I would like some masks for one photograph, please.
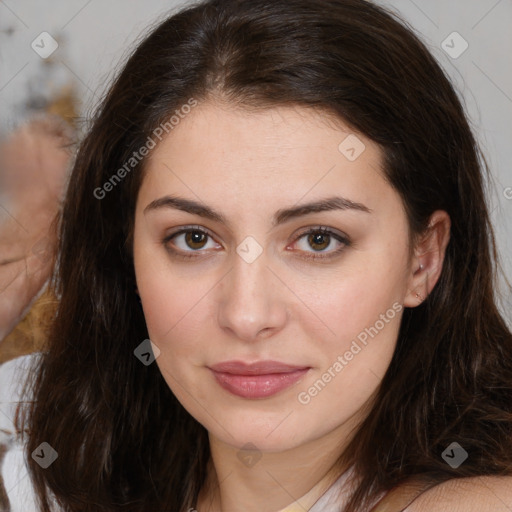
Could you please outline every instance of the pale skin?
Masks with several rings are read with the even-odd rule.
[[[368,405],[391,361],[404,308],[417,306],[428,296],[440,276],[450,230],[450,218],[444,210],[432,213],[429,230],[410,248],[408,225],[401,198],[383,177],[380,148],[361,134],[356,134],[366,149],[352,162],[337,147],[353,131],[340,123],[329,122],[325,114],[303,108],[279,107],[251,113],[209,100],[194,108],[150,154],[136,206],[134,234],[134,260],[137,283],[150,338],[160,351],[156,363],[170,388],[184,406],[209,432],[213,467],[196,507],[199,512],[280,511],[295,503],[308,510],[337,476],[330,470],[355,429],[368,412]],[[303,379],[267,398],[251,399],[235,396],[218,385],[207,366],[228,360],[259,361],[269,359],[310,368]],[[306,405],[298,400],[299,393],[308,390],[349,349],[353,340],[395,305],[402,306],[367,343]],[[342,197],[367,209],[334,209],[295,216],[273,226],[275,212],[336,196]],[[154,208],[147,206],[166,196],[179,197],[205,205],[223,218],[209,218],[164,204]],[[255,464],[244,463],[241,449],[250,443],[261,457]],[[321,226],[334,233],[312,242],[304,232]],[[237,252],[237,246],[254,251],[258,245],[263,251],[250,263]],[[172,235],[184,228],[207,231],[188,239],[185,234]],[[334,256],[308,260],[308,254]],[[349,244],[337,241],[335,234],[349,239]],[[172,251],[192,257],[181,260]],[[245,245],[249,236],[257,245]]]

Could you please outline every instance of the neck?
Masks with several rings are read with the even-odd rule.
[[[321,438],[282,452],[245,452],[210,435],[210,444],[211,456],[206,484],[201,491],[196,508],[198,512],[228,512],[241,510],[245,512],[282,511],[293,505],[299,510],[308,510],[316,502],[347,468],[340,468],[336,462],[348,442],[348,425],[342,425]]]

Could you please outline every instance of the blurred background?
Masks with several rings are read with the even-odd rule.
[[[87,120],[124,60],[150,27],[189,2],[170,0],[147,0],[137,2],[121,0],[0,0],[0,138],[5,137],[35,114],[45,112],[60,116],[79,136],[87,126]],[[384,5],[398,13],[413,27],[451,77],[464,103],[493,175],[493,183],[488,192],[501,260],[506,276],[512,281],[512,69],[511,61],[512,33],[509,28],[512,21],[512,0],[378,0]],[[503,300],[501,309],[512,326],[512,297],[502,284]],[[0,216],[9,213],[9,197],[0,189]]]

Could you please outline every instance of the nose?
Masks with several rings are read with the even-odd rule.
[[[217,316],[219,325],[222,329],[229,332],[231,336],[242,341],[251,342],[269,337],[283,329],[287,321],[286,288],[275,275],[269,267],[265,252],[255,260],[249,263],[237,254],[233,255],[233,267],[220,283],[220,293]]]

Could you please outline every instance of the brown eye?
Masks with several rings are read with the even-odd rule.
[[[348,237],[321,226],[303,232],[297,237],[295,243],[304,258],[321,260],[337,256],[351,244]]]
[[[206,233],[199,231],[187,231],[185,235],[185,244],[192,249],[202,249],[207,241],[208,236]]]
[[[316,232],[308,235],[308,242],[313,249],[318,250],[322,250],[329,246],[330,238],[329,234],[320,233]]]
[[[212,236],[206,231],[201,228],[188,226],[181,229],[165,237],[162,242],[165,248],[171,255],[184,258],[194,258],[209,253],[208,249],[220,247],[214,241]]]

